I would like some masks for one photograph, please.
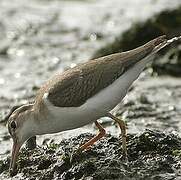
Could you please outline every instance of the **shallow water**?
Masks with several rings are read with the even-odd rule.
[[[164,9],[169,8],[173,8],[181,4],[180,0],[176,0],[172,1],[168,0],[148,0],[150,1],[141,0],[137,1],[133,0],[111,0],[102,0],[96,1],[92,0],[86,1],[48,1],[44,0],[40,1],[36,0],[31,1],[31,3],[27,0],[17,0],[11,1],[1,0],[0,3],[1,10],[0,15],[0,93],[0,117],[3,117],[10,107],[15,104],[25,103],[32,100],[39,86],[48,78],[57,71],[61,72],[79,63],[91,58],[92,54],[103,45],[113,40],[115,36],[131,26],[131,24],[139,20],[143,20]],[[124,108],[119,108],[118,113],[122,114],[122,109],[125,110],[123,117],[127,120],[128,128],[128,132],[133,133],[141,132],[145,128],[155,128],[179,133],[180,129],[179,117],[181,113],[181,109],[179,89],[181,85],[180,80],[172,78],[152,79],[142,74],[143,78],[136,83],[135,91],[131,92],[129,97],[124,100]],[[0,159],[9,154],[11,146],[11,141],[8,137],[7,128],[2,125],[0,127]],[[81,132],[95,132],[95,126],[89,125],[78,130],[70,131],[56,135],[51,136],[47,135],[46,138],[50,137],[59,140],[62,138],[68,137]],[[143,94],[151,101],[151,105],[143,105],[138,98]],[[111,127],[107,127],[107,131],[113,134],[119,134],[119,129],[114,125]],[[145,108],[153,109],[152,115],[145,117],[146,112]],[[105,123],[102,124],[109,125],[113,123],[107,118]],[[138,102],[127,107],[125,103],[133,102]],[[39,145],[43,141],[44,136],[39,138]],[[133,118],[137,115],[137,119]],[[143,115],[143,108],[145,112]]]

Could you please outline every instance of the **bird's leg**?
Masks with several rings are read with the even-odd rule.
[[[127,158],[127,154],[126,139],[126,126],[124,121],[116,117],[110,113],[109,113],[106,115],[112,119],[117,122],[121,130],[122,142],[123,154],[126,160]]]
[[[37,148],[36,147],[36,136],[32,136],[34,137],[29,138],[26,143],[26,147],[30,150]]]
[[[82,151],[86,149],[90,148],[91,144],[92,145],[97,141],[104,136],[105,136],[106,132],[104,128],[96,121],[95,120],[95,124],[99,130],[99,133],[94,137],[87,142],[81,146],[79,147],[78,151]]]
[[[94,137],[87,142],[81,146],[75,151],[74,150],[70,157],[70,162],[71,164],[76,155],[81,153],[83,150],[88,149],[97,141],[104,136],[105,136],[106,132],[102,126],[96,121],[95,120],[95,124],[99,130],[99,133]]]

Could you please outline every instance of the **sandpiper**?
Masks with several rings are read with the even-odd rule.
[[[181,37],[177,37],[169,40],[167,40],[165,35],[164,35],[150,41],[144,45],[132,50],[125,52],[113,54],[86,62],[64,72],[64,73],[55,75],[42,86],[38,92],[33,104],[24,105],[11,112],[8,116],[8,129],[13,141],[12,156],[10,166],[11,175],[14,172],[19,151],[21,147],[26,140],[30,141],[37,135],[55,133],[80,127],[90,123],[94,122],[100,132],[97,135],[86,143],[80,146],[78,150],[82,151],[88,148],[105,135],[105,130],[97,121],[99,118],[107,116],[117,122],[121,130],[122,142],[122,147],[124,155],[127,156],[126,143],[126,130],[124,121],[114,116],[110,112],[125,96],[130,86],[137,78],[146,65],[159,50],[176,40],[181,39]]]

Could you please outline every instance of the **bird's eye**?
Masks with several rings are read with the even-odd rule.
[[[10,124],[11,129],[15,130],[17,127],[17,125],[15,121],[12,121]]]

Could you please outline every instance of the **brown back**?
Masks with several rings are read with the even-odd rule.
[[[61,107],[76,107],[81,105],[86,102],[87,99],[93,96],[99,92],[103,89],[111,84],[117,79],[126,71],[135,64],[151,53],[155,46],[165,41],[165,36],[162,36],[155,39],[140,47],[133,50],[121,53],[117,53],[93,60],[87,62],[83,64],[79,65],[74,68],[68,70],[61,74],[57,74],[41,87],[36,98],[36,104],[42,103],[42,98],[45,93],[49,93],[48,98],[51,103],[56,106]]]

